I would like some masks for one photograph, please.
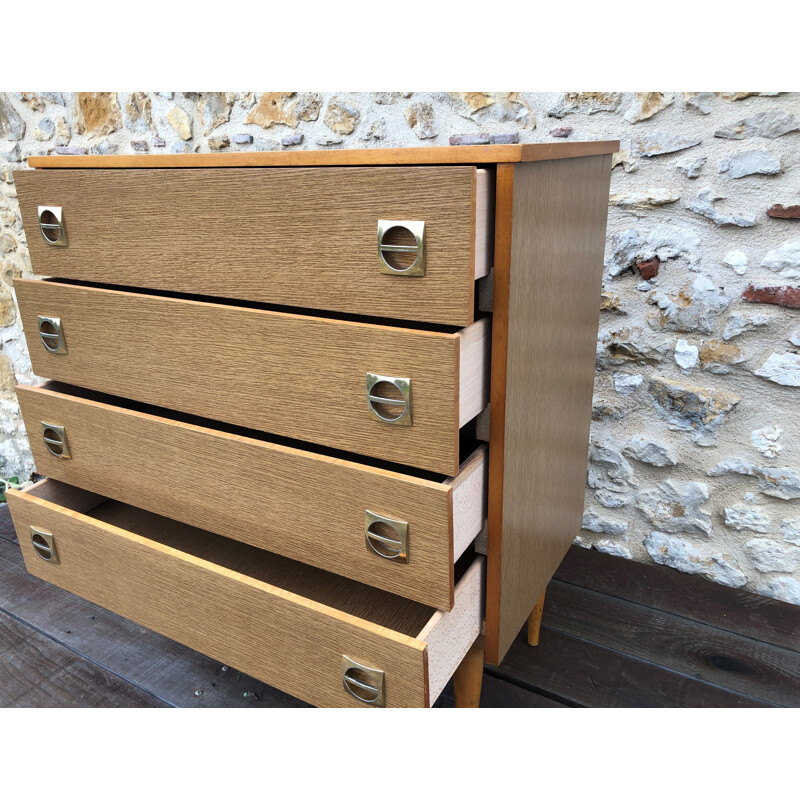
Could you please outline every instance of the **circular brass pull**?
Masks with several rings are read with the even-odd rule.
[[[365,704],[381,707],[385,706],[384,685],[384,671],[364,666],[342,654],[342,661],[341,666],[343,688],[354,698]]]
[[[49,453],[59,458],[67,459],[71,458],[65,427],[42,421],[42,435],[45,446]]]
[[[370,550],[382,558],[403,563],[408,563],[408,525],[406,521],[392,519],[367,510],[365,523],[366,527],[365,539]]]
[[[366,387],[368,411],[373,418],[382,422],[404,426],[412,425],[410,379],[379,375],[375,373],[367,373]]]
[[[35,552],[42,560],[56,564],[60,564],[55,544],[54,537],[50,534],[30,526],[31,542]]]
[[[405,220],[378,220],[378,251],[380,271],[387,274],[410,276],[425,276],[425,254],[424,250],[425,232],[425,222]]]

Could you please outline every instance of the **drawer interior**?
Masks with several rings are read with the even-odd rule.
[[[156,543],[195,557],[214,566],[223,568],[342,612],[411,637],[419,637],[436,616],[445,616],[430,607],[334,574],[176,521],[48,479],[25,492],[141,537],[149,543]],[[455,566],[457,581],[466,573],[474,556],[467,553]]]

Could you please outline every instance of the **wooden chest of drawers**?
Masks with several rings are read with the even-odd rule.
[[[175,156],[33,158],[16,183],[33,266],[47,280],[18,280],[15,289],[35,373],[50,380],[17,391],[38,471],[48,479],[8,497],[28,571],[319,706],[430,706],[455,672],[457,704],[476,705],[483,660],[499,664],[580,527],[611,160],[616,141],[545,145]]]

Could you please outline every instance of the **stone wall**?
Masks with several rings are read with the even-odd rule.
[[[319,93],[8,93],[0,96],[0,405],[0,476],[27,478],[33,468],[13,391],[14,382],[34,383],[13,295],[13,278],[31,271],[15,198],[14,173],[30,154],[229,151],[439,145],[480,142],[621,138],[622,150],[614,162],[584,524],[577,543],[623,557],[662,564],[800,605],[800,218],[800,95],[788,93]]]

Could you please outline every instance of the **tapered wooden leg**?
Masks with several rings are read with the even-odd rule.
[[[539,598],[535,606],[528,619],[527,628],[527,641],[530,646],[534,646],[538,645],[540,628],[546,592],[543,592]]]
[[[478,708],[480,704],[484,662],[484,636],[479,636],[456,670],[453,677],[455,704],[457,708]]]

